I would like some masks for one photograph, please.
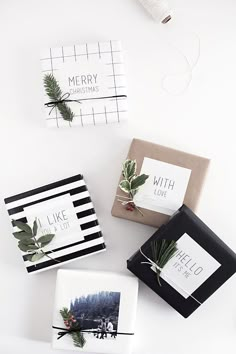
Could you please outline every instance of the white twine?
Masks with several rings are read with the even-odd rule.
[[[199,37],[195,34],[197,40],[197,44],[196,48],[197,50],[197,54],[195,59],[193,63],[191,64],[188,58],[177,46],[170,43],[171,46],[175,48],[177,52],[181,55],[186,65],[186,70],[179,73],[174,73],[166,74],[162,79],[162,89],[170,94],[177,95],[183,94],[188,88],[192,80],[192,73],[199,60],[200,56],[200,41]],[[138,0],[146,10],[153,18],[156,21],[160,23],[167,23],[171,18],[172,12],[167,0]],[[185,82],[182,88],[176,90],[172,88],[173,82],[177,83],[183,81]]]
[[[194,69],[198,63],[200,58],[201,46],[200,40],[199,36],[195,33],[192,33],[192,36],[195,37],[196,46],[195,44],[196,51],[196,54],[194,59],[191,64],[189,59],[184,53],[176,44],[174,46],[175,39],[169,40],[169,45],[174,48],[177,53],[182,57],[184,61],[186,66],[186,70],[183,71],[178,73],[170,73],[163,76],[162,81],[162,89],[168,93],[169,94],[176,95],[180,95],[184,93],[188,88],[189,87],[192,80],[193,72]],[[176,90],[172,88],[173,82],[181,82],[183,79],[185,82],[182,88]],[[182,37],[184,38],[185,34],[183,32]]]
[[[171,10],[167,0],[139,0],[139,1],[147,11],[148,11],[155,21],[162,23],[167,23],[171,18]]]
[[[146,264],[151,266],[155,271],[155,272],[158,271],[161,273],[163,273],[167,279],[168,279],[176,285],[181,291],[185,292],[185,293],[199,304],[201,305],[203,304],[199,301],[184,289],[181,287],[171,279],[166,274],[163,270],[163,268],[159,267],[154,261],[149,258],[143,253],[141,248],[139,249],[142,256],[149,262],[141,262],[141,264]]]

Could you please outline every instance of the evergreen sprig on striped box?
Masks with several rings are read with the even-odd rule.
[[[9,197],[4,200],[12,223],[13,228],[11,236],[15,238],[16,244],[19,248],[28,273],[33,273],[45,270],[52,267],[59,266],[63,263],[99,252],[104,251],[106,247],[104,241],[101,230],[90,195],[82,175],[81,174],[62,180],[25,192]],[[53,235],[50,239],[50,243],[48,240],[49,235]],[[37,230],[34,229],[37,224]]]

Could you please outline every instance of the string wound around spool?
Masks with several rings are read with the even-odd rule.
[[[166,24],[167,23],[171,20],[172,16],[171,15],[171,10],[167,0],[139,0],[139,1],[146,10],[153,18],[156,21],[160,23]]]

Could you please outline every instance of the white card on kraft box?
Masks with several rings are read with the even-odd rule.
[[[165,215],[172,215],[183,203],[189,180],[192,170],[178,166],[161,161],[152,159],[145,157],[142,165],[140,174],[147,174],[149,177],[143,186],[141,186],[137,194],[135,195],[134,200],[137,206],[154,211],[167,214]]]

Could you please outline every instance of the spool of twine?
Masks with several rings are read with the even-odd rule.
[[[171,20],[171,10],[167,0],[139,0],[139,1],[147,11],[148,11],[155,21],[165,24]]]

